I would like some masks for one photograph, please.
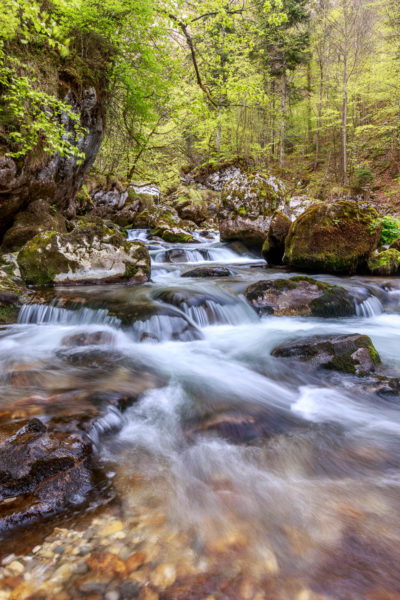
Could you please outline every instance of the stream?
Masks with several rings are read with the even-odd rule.
[[[385,376],[400,377],[400,279],[393,278],[314,276],[319,280],[344,286],[354,297],[357,316],[341,319],[259,316],[243,297],[244,288],[261,279],[293,277],[294,272],[267,268],[265,262],[238,243],[222,244],[216,232],[195,233],[195,243],[179,245],[150,240],[146,230],[130,230],[129,239],[140,239],[148,246],[152,260],[152,283],[134,287],[120,285],[62,288],[49,292],[49,303],[24,305],[17,324],[0,328],[0,412],[13,405],[40,417],[45,398],[62,397],[63,414],[71,414],[91,396],[134,393],[136,400],[124,410],[113,404],[89,426],[98,465],[105,476],[105,490],[92,494],[89,501],[71,495],[72,512],[31,541],[28,526],[14,535],[24,540],[22,549],[9,539],[3,542],[3,562],[0,568],[0,598],[69,598],[169,600],[391,600],[400,599],[400,443],[399,392],[376,392],[376,380],[331,371],[315,372],[271,356],[271,351],[286,340],[327,333],[358,333],[370,336],[381,357]],[[187,277],[188,270],[208,266],[227,268],[225,277]],[[1,577],[18,576],[19,596],[4,584],[2,593]],[[18,561],[24,571],[13,573],[9,566]],[[119,558],[105,560],[106,553]]]

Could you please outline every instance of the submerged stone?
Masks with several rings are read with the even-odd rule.
[[[355,307],[353,298],[343,287],[327,284],[305,276],[298,276],[287,279],[263,280],[249,286],[244,292],[245,297],[257,312],[261,314],[269,314],[278,316],[291,315],[322,317],[347,317],[355,314]]]
[[[181,277],[206,278],[211,278],[228,277],[233,275],[233,273],[230,269],[226,267],[216,266],[207,266],[203,267],[199,267],[183,273]]]

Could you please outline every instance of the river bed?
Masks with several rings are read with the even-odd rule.
[[[84,598],[114,600],[133,598],[148,600],[392,600],[400,598],[400,481],[399,394],[377,394],[374,380],[331,371],[315,372],[271,356],[271,351],[284,341],[321,333],[358,333],[370,336],[383,361],[382,374],[400,378],[400,280],[392,278],[314,276],[322,281],[340,284],[353,294],[357,315],[346,319],[258,316],[243,296],[244,288],[258,280],[294,276],[286,270],[268,269],[263,261],[238,244],[220,244],[217,233],[196,234],[196,243],[181,245],[151,241],[146,230],[130,231],[130,239],[142,239],[152,255],[152,283],[136,287],[118,285],[59,289],[49,293],[49,305],[33,304],[22,307],[17,324],[0,329],[0,411],[18,406],[22,417],[28,413],[42,418],[49,398],[59,398],[64,416],[80,410],[94,395],[135,394],[136,401],[124,411],[114,405],[92,423],[89,432],[104,481],[88,500],[71,495],[71,514],[43,524],[43,535],[28,524],[3,542],[0,572],[0,600],[54,598],[61,600]],[[181,276],[191,269],[203,265],[225,266],[231,273],[222,278],[196,278]],[[95,345],[87,342],[87,335],[100,333]],[[84,342],[67,345],[72,336]],[[20,536],[25,547],[15,543]]]

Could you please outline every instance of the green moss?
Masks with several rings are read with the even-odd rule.
[[[372,274],[379,275],[391,275],[395,274],[399,271],[400,265],[400,252],[393,248],[383,251],[376,255],[371,256],[368,262],[368,266]]]
[[[352,374],[356,373],[355,365],[353,360],[350,354],[342,354],[340,355],[336,355],[332,357],[331,361],[325,364],[325,368],[336,370],[346,373]]]
[[[339,201],[333,204],[323,203],[317,203],[311,207],[292,224],[286,239],[285,250],[285,262],[295,267],[310,271],[317,271],[337,273],[353,273],[365,267],[370,253],[376,248],[379,241],[381,228],[376,210],[370,207],[360,207],[357,203],[349,201]]]
[[[0,324],[7,324],[16,323],[19,311],[20,310],[16,306],[10,305],[5,304],[0,302]]]

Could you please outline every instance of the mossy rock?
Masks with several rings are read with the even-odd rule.
[[[18,250],[28,241],[41,232],[50,230],[66,233],[66,223],[64,217],[55,210],[44,200],[39,199],[29,204],[26,210],[22,211],[16,215],[12,227],[5,233],[2,244],[2,248],[3,252],[12,252]]]
[[[284,262],[292,267],[309,271],[350,274],[366,270],[369,256],[377,247],[380,239],[382,224],[375,209],[368,206],[361,206],[352,201],[343,200],[333,203],[317,203],[300,216],[291,226],[286,240]]]
[[[318,367],[363,376],[375,371],[376,366],[381,362],[380,356],[374,347],[370,338],[365,335],[351,334],[349,335],[340,335],[314,336],[288,342],[274,349],[271,354],[277,357],[290,359],[306,363],[313,367]]]
[[[0,269],[0,323],[1,325],[13,323],[17,321],[17,319],[21,305],[27,300],[27,295],[25,290],[11,279],[3,269]]]
[[[48,232],[37,235],[24,246],[19,253],[17,258],[22,277],[27,284],[38,286],[50,286],[56,284],[79,284],[88,283],[126,281],[133,283],[147,281],[150,276],[150,256],[144,245],[139,242],[128,242],[122,233],[101,223],[88,223],[83,221],[69,234],[61,234],[54,232]]]
[[[373,275],[386,276],[395,275],[399,272],[400,266],[400,251],[391,247],[390,249],[371,255],[371,256],[368,262],[368,267],[370,271]]]
[[[199,190],[192,186],[180,186],[172,195],[170,199],[180,218],[185,220],[189,220],[198,225],[202,223],[207,219],[208,215],[207,205],[202,196]]]
[[[249,286],[244,292],[245,297],[259,314],[269,314],[277,316],[306,316],[330,318],[354,316],[355,312],[355,305],[352,297],[343,287],[327,284],[305,276],[297,276],[287,279],[263,280]]]
[[[275,177],[260,173],[247,174],[239,173],[226,183],[222,191],[221,201],[218,211],[218,217],[221,240],[239,240],[251,247],[261,248],[265,240],[273,215],[277,210],[283,212],[288,211],[285,187],[281,181]]]
[[[278,265],[281,264],[285,249],[285,241],[291,225],[291,220],[284,214],[280,211],[276,211],[273,216],[271,222],[266,239],[265,240],[262,249],[262,254],[267,263]]]

